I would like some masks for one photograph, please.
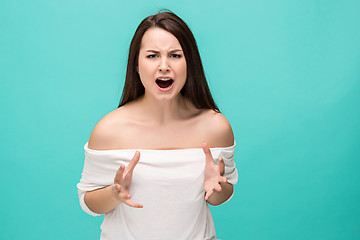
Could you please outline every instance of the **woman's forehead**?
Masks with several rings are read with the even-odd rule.
[[[167,31],[160,28],[151,28],[145,32],[142,39],[140,49],[145,50],[155,50],[159,51],[163,50],[167,50],[182,49],[180,44],[176,37],[174,35]]]

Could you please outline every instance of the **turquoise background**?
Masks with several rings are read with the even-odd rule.
[[[143,18],[165,7],[173,11],[188,23],[197,40],[207,76],[214,98],[232,125],[237,142],[236,159],[239,175],[234,198],[226,204],[212,209],[219,238],[247,240],[332,239],[360,239],[360,138],[360,110],[360,1],[287,1],[283,0],[227,1],[101,1],[1,0],[0,5],[0,86],[1,109],[0,139],[1,147],[0,176],[1,189],[0,220],[0,239],[99,239],[101,218],[92,217],[81,211],[78,201],[76,185],[80,178],[84,157],[83,147],[96,123],[106,114],[117,107],[124,82],[127,54],[130,41],[137,26]]]

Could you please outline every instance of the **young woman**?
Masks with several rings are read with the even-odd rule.
[[[214,102],[207,84],[195,39],[187,25],[177,16],[170,12],[162,12],[144,19],[137,28],[130,46],[125,84],[119,107],[105,116],[94,128],[89,140],[85,145],[85,162],[81,180],[78,184],[80,203],[85,212],[95,216],[105,214],[101,235],[101,239],[185,239],[215,239],[216,235],[213,221],[208,204],[219,205],[228,200],[233,195],[233,186],[237,181],[237,172],[233,158],[235,144],[232,129],[226,118],[222,115]]]

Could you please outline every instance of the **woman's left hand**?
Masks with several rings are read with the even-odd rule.
[[[203,150],[205,154],[206,158],[205,171],[204,173],[205,177],[204,184],[204,188],[206,193],[205,196],[205,200],[208,200],[210,196],[215,192],[213,191],[222,191],[222,189],[220,183],[224,183],[227,182],[227,178],[223,177],[225,166],[222,158],[220,157],[218,161],[220,162],[217,166],[215,163],[210,150],[206,143],[207,142],[203,142]]]

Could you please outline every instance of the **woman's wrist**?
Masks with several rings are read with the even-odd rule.
[[[108,188],[110,188],[111,192],[111,199],[116,203],[117,201],[119,205],[121,203],[121,199],[119,197],[119,192],[116,188],[116,184],[111,184],[113,185],[109,185]]]
[[[222,189],[221,191],[214,191],[207,201],[210,205],[216,206],[221,204],[223,203],[232,195],[233,191],[233,185],[227,182],[223,183],[220,183],[220,185]]]

